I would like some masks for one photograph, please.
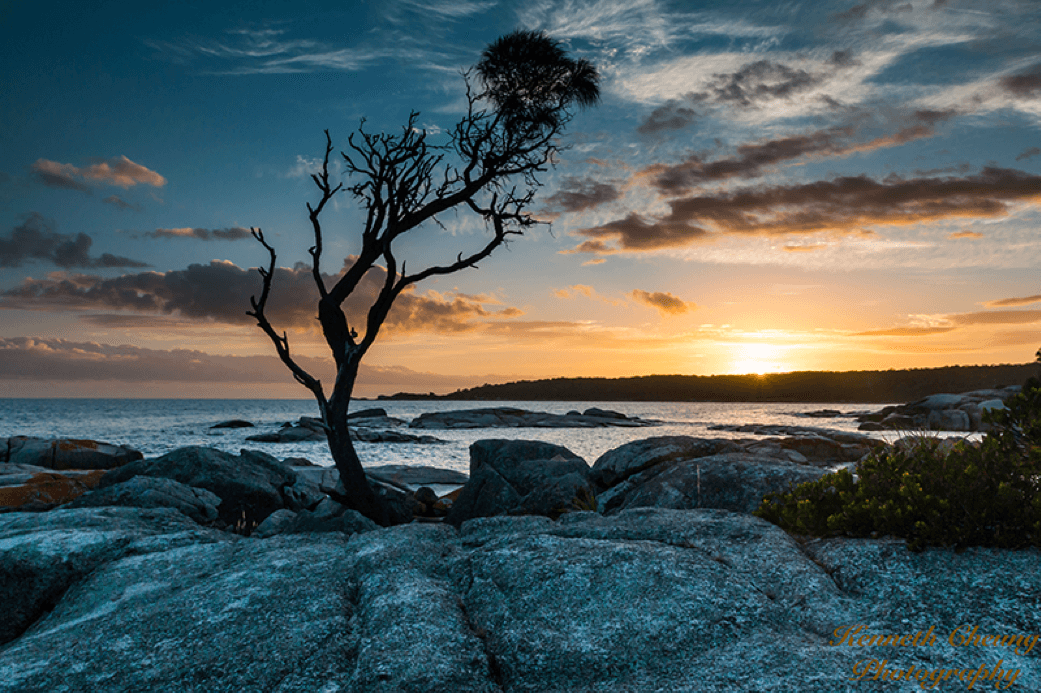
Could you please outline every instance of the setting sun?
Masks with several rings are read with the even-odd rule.
[[[735,346],[735,358],[729,371],[734,374],[756,374],[775,373],[790,370],[781,358],[786,349],[777,345],[762,343],[748,343]]]

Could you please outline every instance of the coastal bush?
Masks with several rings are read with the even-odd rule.
[[[911,446],[891,446],[860,461],[854,474],[845,469],[779,493],[768,494],[754,514],[796,535],[874,537],[887,535],[907,539],[909,548],[916,551],[928,546],[989,546],[1005,548],[1041,547],[1041,381],[1031,378],[1020,393],[1005,403],[1007,408],[984,415],[993,428],[978,444],[962,440],[949,449],[939,438],[923,438]]]

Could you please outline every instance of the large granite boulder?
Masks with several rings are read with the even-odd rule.
[[[882,682],[887,690],[968,689],[968,678],[1001,662],[1002,680],[977,681],[977,689],[1041,690],[1037,634],[1041,632],[1039,552],[980,549],[908,551],[902,540],[799,540],[751,515],[715,510],[631,509],[608,517],[586,512],[565,514],[556,522],[540,516],[502,516],[466,521],[458,534],[450,526],[414,524],[356,534],[304,534],[259,540],[206,531],[175,511],[108,508],[0,516],[0,571],[31,564],[36,578],[60,584],[0,651],[0,693],[50,693],[54,691],[275,691],[546,693],[733,691],[855,693],[878,685],[862,673],[871,665],[889,672],[924,671],[923,678]],[[918,632],[921,645],[900,647],[875,643],[881,635],[913,637]],[[0,590],[6,614],[24,593]],[[983,638],[967,647],[972,627]],[[848,644],[849,632],[870,641]]]
[[[479,440],[470,446],[470,478],[448,513],[446,521],[457,526],[468,519],[503,514],[523,514],[556,515],[569,507],[577,499],[595,497],[595,492],[589,480],[589,468],[585,461],[564,447],[539,441],[505,440]]]
[[[197,522],[204,524],[210,524],[218,518],[218,506],[223,502],[219,496],[203,488],[192,487],[169,478],[144,476],[140,475],[120,483],[108,486],[81,495],[65,507],[70,508],[101,507],[118,506],[122,507],[153,508],[166,507],[178,510]]]
[[[87,573],[28,634],[9,644],[0,655],[0,692],[104,691],[110,693],[141,691],[211,692],[216,691],[267,691],[281,693],[348,691],[355,664],[351,651],[356,645],[357,612],[345,587],[343,538],[331,535],[311,535],[306,542],[297,537],[213,542],[112,560]]]
[[[53,470],[113,469],[144,457],[142,453],[124,446],[84,439],[45,439],[23,436],[17,436],[9,438],[0,438],[0,462],[35,466]]]
[[[160,477],[174,480],[189,486],[209,490],[221,499],[218,510],[220,520],[227,525],[256,526],[275,510],[290,506],[297,497],[289,491],[297,481],[297,472],[270,455],[245,449],[237,456],[215,449],[200,447],[188,447],[175,450],[160,457],[137,461],[110,472],[101,479],[100,488],[108,488],[127,481],[136,476]]]
[[[721,439],[707,439],[684,436],[659,436],[631,442],[606,452],[594,462],[589,478],[602,489],[608,488],[650,467],[679,459],[691,459],[715,454],[723,450],[734,451],[739,449],[735,443]]]
[[[0,515],[0,617],[0,645],[8,643],[26,631],[33,623],[47,615],[63,598],[67,591],[101,565],[120,558],[170,550],[178,547],[227,540],[228,534],[202,528],[183,514],[171,509],[101,508],[60,509],[45,513],[12,513]],[[6,671],[0,665],[0,690],[19,690]]]
[[[652,466],[599,494],[599,511],[609,514],[632,508],[649,507],[680,509],[713,508],[750,513],[758,507],[766,493],[788,490],[791,486],[818,479],[826,473],[826,469],[751,454],[731,452],[688,459],[675,459]]]

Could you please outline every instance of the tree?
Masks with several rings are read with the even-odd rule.
[[[316,242],[310,249],[312,276],[318,291],[317,317],[335,362],[336,376],[328,398],[321,382],[292,359],[286,333],[279,334],[264,314],[275,271],[276,253],[259,228],[251,232],[269,253],[269,267],[258,269],[263,281],[261,298],[251,297],[251,315],[273,343],[282,362],[316,398],[340,480],[336,490],[337,500],[383,525],[410,519],[394,517],[391,508],[371,489],[349,435],[346,416],[361,360],[374,342],[395,300],[403,290],[429,277],[449,274],[475,266],[511,237],[537,222],[528,211],[540,183],[535,175],[546,170],[560,150],[558,139],[577,107],[593,106],[599,99],[599,73],[587,60],[569,58],[557,42],[540,32],[519,31],[502,37],[485,49],[476,67],[464,73],[468,111],[450,132],[450,143],[441,147],[429,144],[426,132],[416,127],[418,113],[412,112],[399,135],[365,132],[364,124],[348,138],[349,153],[342,152],[347,175],[355,180],[348,187],[330,182],[329,159],[334,148],[328,130],[322,169],[311,177],[322,195],[316,206],[306,203]],[[482,217],[492,234],[482,247],[447,264],[431,265],[410,274],[394,252],[394,241],[430,221],[441,225],[440,216],[451,210],[465,210]],[[352,194],[366,211],[359,253],[330,288],[320,272],[324,237],[319,217],[328,202],[343,189]],[[342,306],[370,270],[385,272],[382,285],[367,312],[363,332],[350,325]]]

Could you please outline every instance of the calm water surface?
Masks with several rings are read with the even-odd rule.
[[[319,465],[333,465],[325,442],[275,444],[246,441],[247,435],[276,430],[283,423],[305,416],[318,416],[314,400],[0,399],[0,438],[14,436],[86,438],[126,445],[153,457],[187,445],[209,446],[237,454],[243,448],[262,450],[279,457],[302,456]],[[490,438],[541,440],[565,446],[592,464],[602,453],[633,440],[664,435],[747,438],[752,434],[707,430],[714,424],[761,424],[814,426],[854,432],[858,424],[852,418],[814,419],[797,415],[825,408],[847,412],[875,411],[884,404],[758,403],[552,402],[354,402],[352,410],[374,407],[384,408],[390,416],[410,421],[421,413],[503,406],[560,414],[592,407],[615,410],[631,416],[664,421],[664,425],[648,428],[548,429],[533,428],[478,429],[450,431],[424,430],[414,432],[438,437],[448,442],[438,445],[356,443],[363,465],[401,464],[429,465],[469,472],[468,446],[476,440]],[[245,419],[257,425],[254,429],[209,429],[213,424],[230,419]]]

